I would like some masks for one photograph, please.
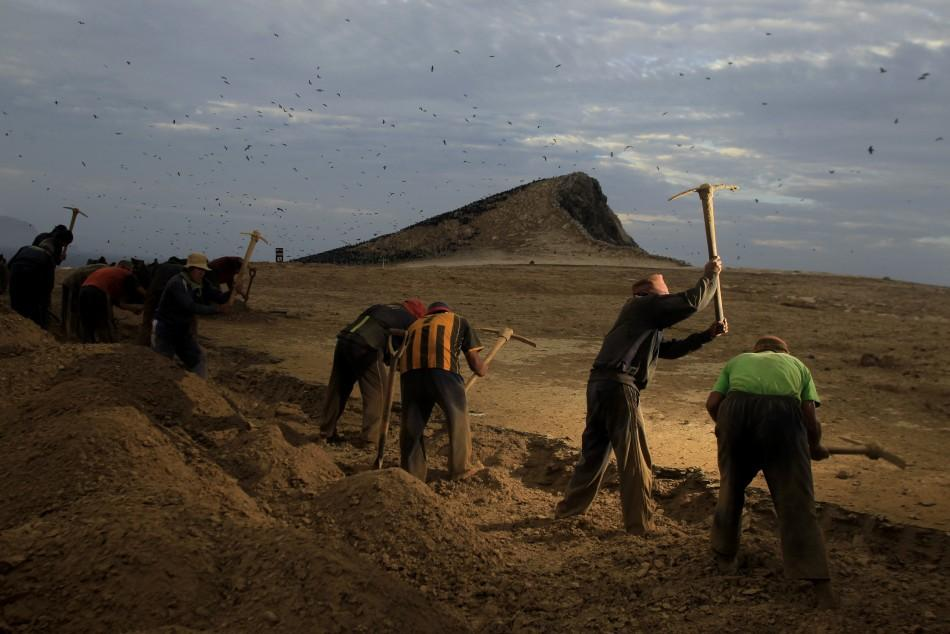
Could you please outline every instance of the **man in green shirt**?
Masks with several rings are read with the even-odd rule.
[[[758,339],[753,352],[741,354],[727,361],[707,400],[706,407],[716,426],[720,480],[720,491],[712,525],[712,547],[722,570],[734,570],[741,536],[741,518],[746,488],[760,470],[764,473],[778,518],[786,576],[813,581],[819,606],[830,607],[835,604],[830,585],[825,545],[816,517],[810,459],[821,460],[830,455],[821,444],[821,427],[815,412],[820,402],[810,371],[802,362],[790,354],[787,344],[778,337],[769,336]]]

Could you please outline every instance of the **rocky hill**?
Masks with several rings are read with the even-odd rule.
[[[641,256],[649,256],[627,233],[610,207],[598,181],[580,172],[537,181],[476,201],[458,209],[429,218],[399,231],[363,242],[300,258],[300,262],[315,263],[358,264],[403,261],[455,255],[503,254],[530,257],[536,256],[601,254],[608,252]]]

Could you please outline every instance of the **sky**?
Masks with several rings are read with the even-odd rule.
[[[42,230],[69,219],[64,206],[77,206],[90,216],[78,220],[73,251],[157,257],[201,251],[213,256],[243,253],[246,232],[258,228],[269,241],[255,257],[269,260],[278,245],[289,259],[368,239],[529,181],[580,171],[595,177],[630,235],[648,251],[700,263],[705,260],[705,239],[697,196],[666,202],[671,195],[704,182],[739,184],[742,189],[715,197],[719,250],[726,266],[833,272],[950,285],[950,2],[857,2],[738,0],[728,2],[587,0],[495,1],[136,1],[0,0],[0,215],[25,220]]]

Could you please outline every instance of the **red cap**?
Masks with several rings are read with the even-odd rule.
[[[403,301],[401,305],[411,314],[417,319],[423,317],[426,313],[426,305],[418,298],[410,298]]]
[[[447,304],[441,301],[437,301],[429,305],[426,314],[433,314],[452,311],[451,307]]]
[[[782,339],[776,336],[770,335],[761,337],[756,343],[753,350],[756,352],[769,351],[789,354],[789,349],[787,343]]]

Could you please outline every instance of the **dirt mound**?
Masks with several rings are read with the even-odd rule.
[[[366,558],[341,554],[349,548],[332,534],[291,527],[273,515],[264,500],[276,491],[315,488],[341,474],[318,446],[288,443],[279,424],[245,433],[221,423],[241,418],[210,384],[186,374],[150,352],[124,346],[54,346],[0,361],[18,373],[29,373],[37,384],[31,392],[8,393],[0,419],[0,475],[6,483],[0,497],[0,631],[202,631],[257,632],[267,628],[288,631],[468,631],[464,622]],[[218,462],[244,470],[243,488]]]
[[[4,304],[0,303],[0,358],[15,356],[39,348],[52,346],[55,342],[51,336],[32,322],[21,317],[12,311]]]
[[[4,504],[0,510],[0,527],[15,527],[24,516],[66,512],[85,505],[88,500],[98,503],[104,497],[122,503],[133,501],[161,506],[179,504],[216,513],[228,512],[247,517],[260,515],[254,502],[236,486],[222,477],[220,469],[204,458],[186,437],[168,436],[135,408],[108,406],[77,413],[65,410],[56,414],[38,417],[34,415],[14,417],[0,428],[0,441],[5,458],[0,467],[0,475],[5,478]],[[37,412],[32,403],[23,410]],[[35,479],[21,474],[42,474]]]
[[[125,344],[72,347],[72,357],[58,367],[54,380],[58,396],[33,403],[25,414],[44,417],[64,407],[80,410],[99,407],[106,403],[132,406],[146,414],[154,422],[166,426],[180,426],[194,433],[226,429],[243,429],[248,427],[242,418],[211,384],[184,370],[173,362],[143,347]]]
[[[275,424],[240,434],[237,438],[219,449],[220,463],[236,478],[243,489],[255,497],[279,495],[288,491],[303,492],[315,492],[331,482],[343,478],[343,473],[326,452],[317,445],[306,441],[292,430]],[[301,443],[295,446],[292,442]]]
[[[377,560],[387,569],[406,572],[421,584],[438,576],[441,586],[458,577],[458,582],[473,570],[485,569],[497,563],[497,556],[483,536],[445,504],[443,500],[422,482],[400,469],[394,468],[361,473],[348,477],[317,498],[316,506],[321,517],[329,518],[340,532],[340,536],[355,549]]]
[[[589,254],[605,252],[642,256],[647,255],[625,231],[618,217],[610,208],[598,182],[582,172],[541,180],[494,195],[449,212],[430,218],[400,231],[357,244],[301,258],[300,262],[350,264],[390,262],[483,252],[513,254],[538,257],[554,254]]]

